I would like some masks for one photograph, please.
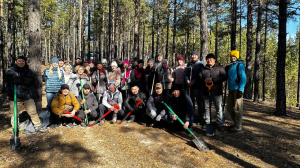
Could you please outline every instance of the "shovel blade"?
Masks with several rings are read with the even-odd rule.
[[[215,124],[207,124],[206,127],[206,136],[215,136],[215,128],[216,130]]]
[[[207,145],[204,141],[202,137],[198,137],[200,138],[194,139],[192,140],[196,146],[200,151],[204,151],[209,150],[208,146]]]
[[[21,147],[21,145],[20,138],[18,137],[13,137],[15,138],[11,138],[10,141],[10,151],[11,151],[15,152],[13,151],[19,151]]]

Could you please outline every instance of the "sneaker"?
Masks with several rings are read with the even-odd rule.
[[[219,132],[224,132],[224,127],[222,126],[218,126],[217,128]]]
[[[105,119],[100,120],[100,123],[97,125],[101,126],[104,125],[105,121]]]
[[[117,120],[117,114],[115,112],[113,115],[112,122],[114,122],[114,124]]]
[[[65,125],[70,128],[74,128],[73,124],[71,123]]]
[[[233,132],[238,132],[242,131],[242,127],[234,127],[230,129],[230,132],[235,133]]]
[[[36,133],[44,133],[45,134],[49,132],[43,128],[41,127],[43,126],[38,126],[40,127],[36,127],[35,130]]]
[[[131,115],[130,118],[131,119],[127,121],[127,123],[131,123],[134,122],[135,116],[136,115]]]

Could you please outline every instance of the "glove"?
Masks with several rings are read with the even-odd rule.
[[[150,113],[153,118],[156,117],[156,112],[153,110],[152,109]]]
[[[162,117],[160,116],[162,115],[157,115],[156,120],[156,121],[160,121]]]
[[[239,99],[243,97],[243,92],[239,90],[237,94],[237,99]]]

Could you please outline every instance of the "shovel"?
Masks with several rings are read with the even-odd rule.
[[[19,137],[18,122],[17,105],[17,92],[16,94],[17,90],[15,83],[14,86],[14,128],[13,135],[10,140],[10,150],[14,152],[15,151],[19,151],[21,146],[20,138]]]
[[[205,151],[209,149],[207,145],[204,141],[202,137],[197,138],[193,132],[188,128],[187,127],[187,131],[193,136],[194,136],[195,139],[192,140],[193,142],[200,151]],[[162,103],[173,113],[171,114],[176,115],[170,107],[165,103]],[[184,125],[183,121],[177,116],[177,120],[183,125]]]
[[[82,87],[81,77],[80,79],[80,83],[81,89],[82,99],[84,99],[83,86]],[[88,123],[88,117],[86,113],[86,123],[88,126],[89,121]],[[86,105],[84,102],[83,106],[84,104],[84,111],[86,111]]]
[[[211,80],[211,83],[206,83],[207,88],[208,86],[209,94],[209,109],[210,119],[210,123],[206,125],[206,136],[212,137],[215,136],[215,131],[216,127],[215,129],[215,124],[212,123],[211,118],[211,87],[213,86],[213,82]]]
[[[94,123],[89,125],[89,127],[92,127],[93,126],[99,121],[108,115],[111,111],[110,109],[109,111],[105,113],[102,117],[98,118]],[[115,104],[114,107],[116,109],[120,109],[119,105],[117,104]]]
[[[121,123],[123,122],[130,116],[131,112],[129,112],[124,118],[124,119],[119,122],[119,125],[123,124]],[[144,102],[138,97],[135,99],[138,101],[136,105],[137,106],[139,106],[142,102],[144,105]]]

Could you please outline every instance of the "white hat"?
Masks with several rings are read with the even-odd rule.
[[[101,63],[104,64],[102,63],[107,63],[107,60],[106,59],[102,59]]]
[[[116,62],[117,61],[113,61],[111,64],[111,66],[116,66],[117,67],[118,66]]]

